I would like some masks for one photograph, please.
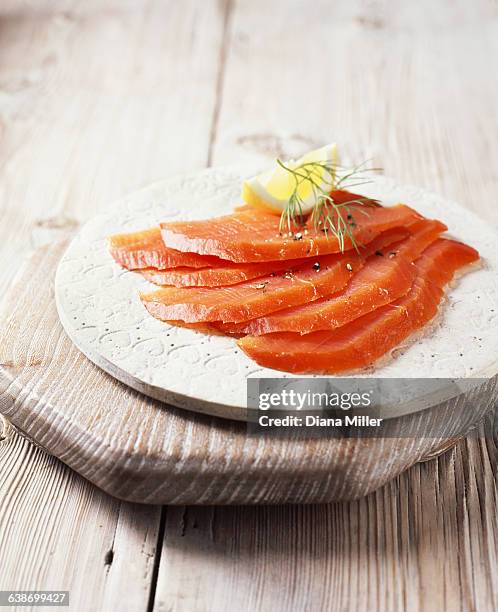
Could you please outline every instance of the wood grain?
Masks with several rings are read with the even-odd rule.
[[[145,609],[151,585],[161,509],[153,506],[139,506],[122,503],[104,494],[21,436],[15,433],[10,425],[3,428],[0,450],[0,489],[2,496],[0,543],[0,589],[51,589],[70,590],[75,609],[86,600],[92,603],[88,609],[110,609],[124,595],[131,609]],[[29,493],[30,503],[25,499]]]
[[[494,201],[498,188],[498,151],[492,144],[498,131],[498,109],[495,83],[489,76],[498,56],[498,20],[495,4],[482,0],[470,3],[465,0],[433,2],[429,0],[398,3],[382,0],[329,1],[316,0],[311,11],[306,0],[291,0],[269,3],[264,0],[236,1],[230,19],[222,104],[213,155],[213,164],[227,164],[235,160],[264,162],[270,156],[296,156],[313,147],[336,140],[345,159],[358,163],[371,158],[372,164],[403,183],[421,185],[468,206],[496,225],[498,216]]]
[[[495,518],[497,443],[485,449],[481,440],[472,437],[436,460],[417,465],[376,493],[352,503],[308,506],[198,508],[168,509],[156,599],[156,610],[189,611],[208,599],[210,610],[329,610],[450,611],[495,609],[498,586],[496,571],[498,531]],[[216,558],[216,573],[205,571]]]
[[[216,2],[112,0],[3,0],[0,7],[0,285],[6,288],[30,246],[55,240],[65,229],[105,208],[109,201],[158,177],[201,166],[207,158],[216,164],[255,159],[263,163],[277,153],[296,155],[313,145],[336,139],[350,159],[369,157],[400,181],[423,185],[461,202],[496,225],[498,103],[494,81],[498,40],[496,5],[486,0],[401,3],[363,0],[309,3],[305,0]],[[496,582],[496,444],[468,440],[437,460],[415,466],[378,493],[351,504],[281,508],[191,508],[170,510],[155,598],[159,610],[221,610],[230,601],[247,610],[255,601],[276,610],[319,607],[348,610],[492,610],[498,597]],[[146,609],[126,574],[126,559],[136,559],[144,530],[132,528],[134,506],[112,503],[77,476],[12,432],[0,444],[2,485],[0,496],[0,587],[58,588],[61,574],[68,586],[88,573],[90,582],[101,586],[73,595],[73,610],[109,610],[102,605],[102,541],[111,542],[118,514],[127,517],[115,540],[113,566],[119,559],[122,591],[110,590],[105,603],[131,610]],[[41,550],[48,515],[64,533],[63,544]],[[113,514],[104,531],[95,528],[100,507]],[[42,492],[62,489],[67,497],[47,501]],[[65,555],[68,540],[81,563]],[[219,94],[213,99],[213,72]],[[43,579],[47,573],[55,577],[53,585]],[[120,556],[121,545],[131,554]]]
[[[216,99],[214,81],[217,77],[225,8],[216,3],[113,0],[104,2],[6,0],[0,4],[0,131],[2,142],[0,154],[0,286],[6,290],[32,247],[57,241],[81,221],[105,208],[111,200],[167,174],[206,165]],[[9,428],[0,441],[1,494],[0,499],[0,588],[70,588],[73,610],[143,610],[148,606],[154,574],[156,543],[160,525],[161,509],[137,507],[111,499]]]
[[[359,161],[369,156],[391,176],[428,187],[457,200],[498,225],[498,212],[493,203],[498,189],[497,150],[492,144],[498,131],[498,103],[489,69],[496,69],[498,30],[496,6],[488,2],[322,2],[308,3],[290,0],[285,3],[236,2],[231,14],[222,107],[212,161],[222,164],[234,159],[263,161],[270,155],[298,155],[309,147],[336,139],[349,159]],[[498,599],[495,567],[497,560],[497,443],[469,439],[438,459],[415,466],[380,491],[354,503],[323,506],[266,508],[190,508],[169,511],[156,597],[158,610],[191,611],[209,596],[210,609],[260,609],[432,611],[494,610]],[[216,574],[205,570],[215,556]]]

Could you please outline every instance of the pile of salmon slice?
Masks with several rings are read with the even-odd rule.
[[[241,349],[261,366],[289,372],[334,374],[362,369],[375,363],[428,323],[437,313],[447,285],[458,271],[479,259],[478,251],[464,244],[442,236],[448,228],[440,221],[427,219],[405,204],[384,207],[372,202],[362,206],[361,214],[355,214],[350,232],[342,238],[305,224],[280,232],[278,215],[246,207],[238,208],[233,214],[204,221],[163,223],[158,227],[139,232],[111,236],[110,251],[115,261],[123,267],[141,274],[160,288],[140,295],[144,307],[156,319],[208,333],[226,334],[235,337]],[[342,192],[334,194],[336,198],[359,197]]]

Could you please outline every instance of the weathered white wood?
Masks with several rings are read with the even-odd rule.
[[[313,146],[336,141],[347,159],[359,162],[372,157],[372,166],[383,167],[385,174],[403,182],[424,186],[473,209],[492,222],[498,223],[498,212],[494,203],[498,189],[498,151],[494,144],[498,130],[498,110],[495,81],[492,77],[498,54],[496,8],[487,0],[453,2],[424,0],[415,2],[327,0],[289,0],[269,3],[265,0],[235,1],[230,20],[221,112],[213,152],[213,164],[224,164],[236,160],[264,161],[276,155],[295,156]]]
[[[1,527],[0,532],[0,589],[57,590],[70,590],[71,610],[111,610],[116,602],[126,603],[126,610],[144,610],[148,600],[153,573],[159,524],[160,508],[122,503],[104,494],[42,450],[34,446],[7,426],[3,430],[0,452]]]
[[[236,609],[269,612],[276,610],[368,610],[424,612],[472,610],[493,611],[498,591],[496,570],[498,529],[496,523],[496,445],[484,450],[482,441],[470,439],[436,460],[417,465],[376,493],[353,503],[309,506],[184,508],[168,509],[162,560],[160,565],[155,611],[210,609],[222,612]]]
[[[166,174],[203,167],[208,157],[225,8],[213,2],[146,0],[117,0],[81,2],[74,0],[5,0],[0,3],[0,129],[2,144],[0,155],[0,284],[3,294],[30,248],[54,241],[120,196]],[[149,597],[160,514],[159,507],[137,507],[111,499],[11,430],[0,444],[0,588],[70,588],[73,610],[146,610]]]
[[[336,140],[348,158],[358,162],[367,157],[404,182],[423,185],[461,202],[496,225],[497,161],[498,104],[493,74],[497,68],[498,27],[494,6],[484,0],[476,2],[394,2],[286,0],[282,2],[238,1],[231,12],[221,108],[212,161],[221,164],[237,159],[263,163],[274,155],[297,156],[309,147]],[[496,572],[498,534],[496,528],[497,496],[496,476],[498,453],[495,441],[468,440],[439,459],[415,466],[380,491],[356,503],[327,506],[269,508],[192,508],[169,511],[156,598],[157,610],[190,611],[208,600],[210,609],[398,610],[449,611],[494,609],[498,596]],[[217,560],[215,574],[205,570],[213,557]]]
[[[263,162],[278,152],[296,154],[315,144],[337,139],[350,158],[372,157],[391,177],[425,186],[472,207],[490,221],[496,220],[497,110],[495,80],[498,37],[495,7],[488,0],[447,2],[312,2],[244,0],[233,2],[228,21],[228,46],[221,55],[228,71],[220,73],[216,140],[210,156],[205,132],[189,130],[190,121],[210,115],[199,109],[207,94],[199,95],[191,105],[185,91],[203,91],[211,85],[212,71],[191,73],[201,60],[219,53],[223,26],[203,12],[219,10],[216,1],[139,2],[135,0],[2,0],[0,8],[0,119],[2,143],[0,154],[0,286],[6,287],[32,239],[39,243],[50,237],[47,228],[73,225],[115,198],[155,178],[196,167],[208,158],[216,164],[253,159]],[[360,597],[364,609],[398,609],[451,610],[490,610],[496,600],[496,445],[469,442],[437,460],[414,468],[376,495],[352,504],[300,508],[188,510],[184,538],[181,510],[170,511],[156,600],[158,609],[223,609],[224,601],[248,610],[256,602],[278,611],[284,606],[354,609]],[[44,570],[40,558],[68,576],[64,551],[57,548],[49,563],[39,546],[45,519],[40,491],[66,483],[66,496],[84,510],[103,499],[90,489],[69,487],[70,474],[57,462],[40,463],[41,452],[28,445],[22,453],[17,442],[1,452],[0,473],[9,475],[2,481],[0,534],[16,519],[17,537],[1,539],[0,576],[12,576],[32,558],[30,579]],[[86,558],[86,545],[96,565],[105,547],[96,546],[94,525],[80,538],[77,525],[69,526],[63,501],[49,513],[75,544],[74,554]],[[180,120],[169,109],[184,109],[181,156],[170,144],[168,130]],[[79,609],[110,609],[89,591]],[[188,41],[201,40],[196,59],[186,60]],[[16,475],[25,472],[31,479],[18,490]],[[130,597],[127,564],[120,580]],[[115,590],[105,602],[120,604]],[[177,71],[171,80],[164,64]],[[83,567],[72,565],[83,576]]]

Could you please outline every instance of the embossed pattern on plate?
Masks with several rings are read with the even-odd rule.
[[[154,184],[122,200],[108,213],[97,216],[85,225],[69,247],[58,267],[55,290],[59,315],[66,332],[82,352],[99,366],[123,382],[157,399],[191,410],[242,419],[246,401],[246,377],[271,377],[292,375],[261,368],[241,352],[231,338],[211,336],[159,322],[148,315],[138,297],[138,292],[151,286],[137,274],[122,270],[109,256],[106,238],[113,233],[133,231],[152,226],[163,220],[206,218],[228,213],[239,202],[240,184],[244,174],[228,169],[211,169],[195,175],[177,177]],[[456,281],[436,321],[425,332],[395,351],[395,358],[383,361],[383,365],[361,372],[366,376],[407,377],[446,377],[493,376],[498,370],[498,235],[475,215],[459,206],[420,188],[400,185],[386,177],[376,177],[372,183],[364,186],[362,193],[378,198],[387,203],[402,202],[409,204],[426,216],[443,220],[449,226],[449,234],[478,248],[483,259],[482,265]]]

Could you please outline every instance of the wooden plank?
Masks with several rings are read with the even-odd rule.
[[[235,2],[230,21],[222,103],[213,154],[213,164],[223,164],[239,160],[258,161],[263,165],[275,156],[295,156],[312,147],[336,140],[345,159],[359,162],[371,157],[375,166],[404,183],[421,185],[457,200],[496,224],[498,215],[494,200],[498,185],[498,178],[493,170],[498,164],[498,152],[492,143],[498,130],[498,113],[495,84],[490,77],[490,64],[498,54],[498,27],[491,4],[483,0],[471,3],[462,0],[435,3],[428,0],[394,5],[386,2],[316,0],[311,11],[307,0],[290,0],[268,4],[265,0]]]
[[[4,424],[0,448],[0,488],[2,492],[0,522],[0,589],[70,590],[71,610],[110,609],[122,600],[130,610],[143,610],[147,604],[153,573],[159,525],[160,508],[122,503],[106,495],[13,430],[11,426]]]
[[[496,523],[496,447],[485,450],[483,441],[474,438],[461,443],[453,450],[437,459],[414,467],[376,493],[352,503],[313,506],[180,508],[168,510],[163,553],[159,574],[155,611],[224,610],[338,610],[429,611],[492,610],[498,593],[496,566],[498,529]]]
[[[498,129],[498,103],[490,73],[496,66],[498,31],[490,2],[432,2],[425,0],[415,3],[321,1],[291,0],[273,3],[236,1],[230,19],[222,102],[213,153],[214,164],[239,159],[266,164],[272,156],[296,156],[312,146],[337,140],[347,160],[361,161],[368,156],[389,175],[409,183],[420,184],[453,198],[497,224],[498,212],[495,206],[497,153],[492,144]],[[468,439],[440,458],[413,467],[381,490],[357,502],[331,505],[270,508],[181,508],[169,511],[156,597],[156,610],[193,610],[209,601],[209,609],[308,610],[492,610],[498,598],[496,575],[497,547],[497,440]]]
[[[0,285],[5,289],[19,270],[20,263],[31,248],[57,239],[125,193],[166,174],[203,167],[207,160],[216,93],[215,81],[217,77],[225,7],[213,2],[148,0],[65,2],[6,0],[0,5],[0,122],[2,137],[0,156]],[[10,429],[0,443],[0,588],[70,588],[73,610],[119,609],[143,610],[148,606],[161,509],[117,502],[108,497]]]
[[[2,146],[0,153],[0,211],[5,231],[10,235],[9,247],[2,250],[2,262],[18,261],[34,239],[37,243],[54,239],[45,230],[68,228],[102,210],[119,197],[163,176],[203,168],[207,160],[212,119],[215,107],[217,69],[224,12],[216,3],[181,2],[156,0],[82,4],[74,1],[61,3],[45,3],[45,10],[22,10],[7,12],[0,47]],[[5,287],[15,271],[11,265],[1,265],[0,281]],[[25,214],[18,214],[20,204]]]

